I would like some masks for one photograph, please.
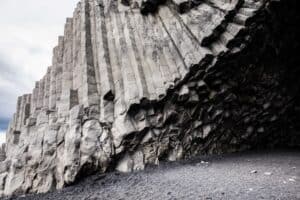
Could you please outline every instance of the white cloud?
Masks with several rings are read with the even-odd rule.
[[[52,1],[30,0],[23,1],[17,0],[0,0],[0,98],[0,118],[4,118],[11,117],[15,110],[16,98],[24,93],[30,93],[36,81],[42,78],[46,71],[47,67],[51,65],[52,57],[52,50],[57,43],[58,36],[63,34],[63,30],[66,17],[71,17],[76,3],[80,0],[50,0]]]
[[[5,132],[1,132],[0,130],[0,145],[6,142],[6,133]]]

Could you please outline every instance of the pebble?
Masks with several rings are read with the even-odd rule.
[[[209,164],[209,162],[203,161],[202,161],[196,165],[205,164]]]
[[[264,174],[268,176],[272,175],[272,173],[270,172],[265,172]]]

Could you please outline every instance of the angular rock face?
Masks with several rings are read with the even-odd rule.
[[[295,67],[286,68],[299,60],[286,63],[287,57],[273,56],[285,51],[284,46],[275,46],[277,39],[288,41],[283,35],[272,34],[284,26],[289,28],[297,39],[297,32],[275,13],[277,2],[258,0],[231,0],[187,1],[171,0],[158,5],[156,14],[141,15],[142,2],[138,0],[125,1],[81,0],[74,12],[73,18],[67,19],[64,36],[59,37],[58,46],[53,49],[53,64],[49,67],[45,76],[37,83],[32,93],[18,98],[17,110],[7,132],[6,159],[0,165],[0,195],[7,195],[31,192],[45,192],[71,184],[82,176],[97,172],[104,173],[109,170],[117,170],[125,172],[142,169],[149,164],[157,164],[162,160],[174,161],[199,154],[231,152],[267,145],[272,146],[280,144],[299,145],[296,122],[299,83],[290,88],[290,82],[284,82],[286,75],[296,79],[299,74]],[[277,27],[267,21],[273,18],[282,20]],[[296,44],[288,49],[293,51],[300,47]]]
[[[4,161],[6,158],[6,154],[5,150],[6,148],[6,144],[2,144],[0,147],[0,162]]]

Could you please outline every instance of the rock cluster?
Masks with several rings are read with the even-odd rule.
[[[53,64],[49,67],[45,76],[37,82],[32,94],[23,95],[18,99],[17,110],[7,132],[6,158],[0,165],[0,195],[7,195],[31,192],[45,192],[68,185],[85,175],[97,172],[101,173],[115,169],[125,172],[142,169],[148,164],[158,164],[160,160],[172,161],[190,157],[200,153],[222,153],[242,150],[266,144],[273,145],[281,143],[281,139],[289,138],[277,134],[289,112],[294,106],[293,96],[281,83],[283,65],[271,63],[265,58],[268,48],[263,45],[270,41],[269,32],[263,26],[268,11],[274,1],[262,0],[211,0],[203,2],[184,0],[167,1],[156,8],[156,14],[143,16],[140,12],[149,1],[127,1],[81,0],[74,12],[73,18],[67,19],[64,36],[59,37],[58,45],[53,49]],[[274,64],[274,69],[270,70],[269,64]]]

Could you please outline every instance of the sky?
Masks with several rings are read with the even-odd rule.
[[[16,0],[0,0],[0,144],[6,138],[2,135],[6,130],[8,123],[16,109],[16,105],[17,97],[25,93],[31,93],[35,83],[38,80],[46,73],[47,67],[51,65],[52,57],[52,49],[56,46],[58,36],[63,34],[64,25],[67,17],[71,17],[76,4],[80,0],[28,0],[24,1]]]

